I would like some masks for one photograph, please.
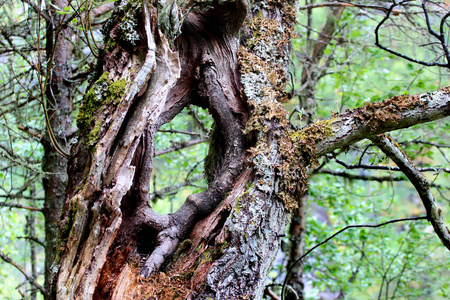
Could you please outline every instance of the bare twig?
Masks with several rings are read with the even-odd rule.
[[[21,0],[24,2],[28,4],[34,11],[42,16],[47,22],[51,22],[52,20],[50,16],[48,15],[46,11],[42,11],[33,1],[29,0]]]
[[[209,138],[208,137],[197,132],[184,131],[180,130],[169,130],[159,129],[158,132],[168,133],[181,134],[193,136],[201,136],[207,138]]]
[[[198,115],[194,109],[190,106],[187,107],[188,113],[188,114],[192,116],[192,117],[195,122],[205,134],[209,134],[209,130],[206,127],[204,123],[204,122],[201,121]]]
[[[335,161],[339,164],[343,166],[348,169],[361,169],[376,170],[397,171],[402,171],[399,167],[372,165],[359,164],[355,165],[350,165],[340,160],[336,159]],[[416,169],[420,172],[439,172],[441,171],[446,173],[450,173],[450,168],[436,167],[424,167],[422,168],[418,168]]]
[[[345,178],[352,180],[356,180],[375,181],[379,182],[394,181],[403,181],[407,179],[405,178],[400,177],[384,176],[379,176],[361,175],[353,174],[341,171],[323,170],[317,173],[320,174],[327,174],[335,176],[337,176]]]
[[[44,295],[46,295],[46,292],[43,286],[36,282],[35,278],[27,273],[24,269],[19,266],[19,265],[12,261],[12,259],[10,258],[5,254],[1,251],[0,252],[0,258],[5,262],[12,265],[13,266],[17,269],[24,275],[28,282],[29,282],[33,285]]]
[[[427,27],[430,34],[437,38],[442,46],[443,49],[447,60],[447,67],[450,67],[450,54],[448,48],[446,44],[444,30],[443,30],[446,19],[450,16],[450,13],[447,13],[441,20],[440,26],[440,30],[439,34],[434,31],[431,26],[429,18],[428,9],[426,8],[426,4],[429,0],[424,0],[422,3],[422,7],[425,15]]]
[[[410,141],[407,141],[399,143],[400,145],[405,144],[413,143],[414,144],[423,144],[433,146],[439,148],[450,148],[450,145],[441,144],[429,142],[430,141],[418,140],[414,140]]]
[[[155,156],[158,156],[172,152],[181,150],[182,149],[192,146],[202,143],[208,140],[208,138],[199,138],[201,139],[189,140],[190,141],[177,142],[173,143],[171,147],[158,151],[155,154]]]
[[[381,6],[373,5],[355,4],[343,2],[327,2],[323,3],[311,4],[299,7],[299,11],[303,10],[307,10],[316,8],[325,7],[349,7],[362,8],[373,9],[385,12],[388,12],[389,9],[385,7]],[[398,10],[394,10],[393,13],[397,14],[401,14],[405,12]]]
[[[380,44],[379,39],[379,31],[382,25],[389,19],[392,12],[395,7],[409,1],[403,1],[398,3],[394,1],[394,2],[389,8],[385,16],[380,23],[376,26],[375,31],[375,45],[380,48],[390,53],[407,60],[411,62],[426,66],[436,66],[450,68],[450,58],[448,49],[445,43],[445,39],[443,39],[443,33],[441,30],[441,35],[439,35],[431,29],[431,26],[429,25],[428,14],[425,5],[426,1],[423,2],[423,9],[426,17],[427,23],[428,28],[430,33],[438,39],[442,45],[448,62],[444,64],[445,63],[440,63],[436,61],[434,62],[426,62],[421,60],[415,59],[396,51],[386,47]],[[447,15],[442,19],[443,23],[448,16]]]
[[[0,152],[0,157],[4,157],[9,160],[30,170],[37,173],[42,174],[55,174],[48,172],[44,172],[39,169],[35,166],[28,162],[23,160],[22,158],[14,153],[9,149],[5,147],[0,144],[0,150],[4,150]]]
[[[34,236],[19,236],[16,238],[21,239],[25,239],[30,240],[43,247],[45,247],[45,243],[36,237]]]
[[[376,228],[384,226],[390,224],[404,221],[417,220],[426,220],[429,218],[425,216],[421,216],[419,217],[411,217],[391,220],[389,221],[374,225],[369,225],[365,224],[359,225],[350,225],[343,228],[330,236],[323,241],[316,245],[311,248],[307,251],[291,265],[286,275],[286,279],[283,283],[282,290],[282,299],[284,299],[284,294],[286,287],[287,279],[290,273],[295,265],[300,262],[308,255],[313,251],[324,244],[325,244],[338,235],[347,230],[351,228]]]
[[[4,202],[0,202],[0,207],[4,207],[17,208],[29,210],[33,211],[37,211],[42,212],[42,209],[35,207],[27,206],[15,203]]]
[[[30,127],[22,125],[18,125],[18,129],[26,133],[32,137],[36,138],[40,140],[43,138],[42,134],[33,129],[30,128]]]
[[[14,199],[18,199],[18,198],[22,199],[38,201],[42,201],[46,199],[42,197],[37,197],[29,196],[14,194],[10,194],[8,195],[0,195],[0,198]]]
[[[199,180],[203,178],[203,175],[199,174],[192,177],[192,178],[180,183],[174,185],[168,186],[160,190],[156,191],[150,195],[150,200],[153,200],[157,198],[161,198],[163,196],[167,194],[175,191],[182,187],[189,186],[191,186],[194,182]]]
[[[406,176],[405,178],[401,177],[383,176],[379,176],[363,175],[353,174],[341,171],[321,170],[319,171],[314,171],[313,174],[327,174],[339,177],[342,177],[351,180],[358,180],[371,181],[382,182],[401,181],[405,181],[407,180]],[[435,188],[439,190],[440,189],[449,189],[450,191],[450,187],[444,186],[438,185],[440,184],[431,183],[430,186]]]

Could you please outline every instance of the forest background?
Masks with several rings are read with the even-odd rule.
[[[68,25],[57,37],[71,44],[66,81],[70,82],[73,104],[69,123],[75,127],[79,106],[86,92],[103,40],[101,29],[112,12],[114,2],[90,1],[71,1],[67,6],[58,6],[58,1],[4,0],[0,2],[0,235],[0,299],[43,299],[39,287],[44,287],[46,238],[44,185],[56,171],[45,169],[45,147],[54,147],[48,137],[47,110],[44,97],[48,97],[46,88],[58,63],[56,55],[51,69],[47,66],[49,37],[45,22],[52,15],[65,18]],[[308,0],[300,1],[291,61],[291,81],[287,88],[293,99],[285,105],[292,123],[299,129],[315,120],[326,119],[352,108],[398,95],[410,95],[433,91],[449,85],[448,67],[427,66],[399,57],[398,52],[417,60],[431,62],[443,60],[442,48],[435,41],[426,23],[420,1],[403,1],[379,29],[380,44],[398,53],[390,53],[375,45],[375,32],[393,1],[334,2]],[[303,279],[292,280],[293,289],[307,299],[446,299],[450,298],[449,273],[450,255],[425,219],[395,223],[378,228],[356,228],[345,231],[307,256],[303,264]],[[301,240],[287,227],[279,253],[267,280],[266,298],[272,299],[271,293],[279,294],[288,269],[298,257],[295,247],[304,252],[346,226],[358,224],[376,224],[399,218],[425,216],[425,210],[417,193],[407,179],[383,153],[368,140],[322,158],[309,180],[306,227]],[[189,106],[156,134],[156,155],[150,190],[153,206],[158,213],[172,213],[180,207],[188,195],[205,189],[204,162],[213,121],[207,111],[195,106]],[[450,186],[448,182],[450,170],[450,123],[445,119],[390,133],[432,185],[432,190],[445,216],[449,212]],[[432,27],[436,29],[449,10],[447,2],[428,2]],[[76,143],[77,134],[75,130],[64,142],[68,145]],[[448,21],[443,21],[441,25],[448,31]]]

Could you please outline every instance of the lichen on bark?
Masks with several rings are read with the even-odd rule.
[[[85,95],[77,117],[77,124],[82,134],[87,135],[86,146],[91,147],[101,138],[101,131],[103,123],[107,117],[107,113],[111,113],[112,111],[111,107],[119,104],[126,90],[126,80],[122,78],[114,81],[110,79],[110,73],[106,71],[95,82]]]
[[[295,18],[295,10],[290,2],[270,1],[259,1],[253,8],[251,15],[248,19],[243,37],[244,41],[239,51],[239,59],[242,84],[252,110],[251,116],[246,128],[246,133],[253,132],[257,137],[257,143],[251,150],[254,168],[258,174],[271,173],[276,173],[276,183],[263,178],[257,181],[260,189],[265,190],[271,190],[270,184],[276,186],[276,194],[284,203],[285,207],[289,211],[296,207],[296,182],[306,183],[307,175],[301,161],[292,159],[295,157],[284,154],[284,150],[293,153],[289,146],[293,144],[289,141],[291,128],[287,117],[287,113],[281,103],[289,101],[289,96],[286,91],[286,87],[289,64],[289,56]],[[276,159],[270,157],[274,154],[278,155]],[[270,168],[266,162],[272,162]],[[307,190],[304,188],[299,189],[303,192]],[[286,184],[285,179],[290,179]],[[271,151],[266,149],[276,149]]]

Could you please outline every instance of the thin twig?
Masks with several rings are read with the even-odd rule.
[[[157,198],[161,198],[165,195],[167,194],[175,191],[182,187],[189,186],[191,186],[194,182],[203,179],[203,174],[199,174],[192,177],[192,178],[180,183],[173,185],[165,187],[157,191],[153,191],[155,192],[150,195],[150,200],[153,200]]]
[[[202,136],[208,138],[208,137],[197,132],[184,131],[180,130],[175,130],[171,129],[169,130],[159,129],[158,132],[169,133],[179,134],[183,134],[193,136]]]
[[[45,247],[45,243],[37,238],[38,237],[32,236],[17,236],[18,239],[27,239],[32,241],[43,247]]]
[[[415,144],[423,144],[433,146],[439,148],[450,148],[450,145],[440,144],[427,141],[421,140],[413,140],[411,141],[407,141],[398,143],[400,144],[400,145],[412,143]]]
[[[172,152],[181,150],[182,149],[192,146],[205,142],[209,139],[205,138],[199,138],[201,139],[189,140],[190,141],[176,142],[172,143],[172,146],[168,148],[161,150],[157,151],[154,156],[158,156]]]
[[[320,174],[327,174],[341,177],[352,180],[356,180],[375,181],[379,182],[394,181],[402,181],[407,180],[407,179],[403,177],[381,176],[360,175],[354,174],[349,173],[341,171],[323,170],[317,173]]]
[[[343,166],[348,169],[359,169],[357,168],[372,170],[377,170],[398,171],[402,171],[399,167],[383,166],[375,165],[377,166],[371,165],[360,164],[354,165],[350,165],[346,163],[343,161],[336,159],[335,161],[339,164]],[[441,171],[446,173],[450,173],[450,168],[436,167],[424,167],[422,168],[418,168],[416,169],[420,172],[439,172]]]
[[[325,2],[327,3],[323,3],[311,4],[299,7],[298,11],[304,10],[308,10],[316,8],[325,7],[348,7],[365,8],[379,10],[384,12],[388,12],[388,8],[381,6],[370,5],[356,4],[341,2]],[[398,14],[402,14],[405,12],[398,10],[394,10],[393,13]]]
[[[351,180],[361,180],[368,181],[385,182],[400,181],[404,181],[409,180],[405,177],[401,177],[381,176],[361,175],[348,173],[343,171],[335,171],[324,169],[326,170],[314,170],[312,174],[328,174],[333,176],[342,177]],[[446,186],[443,186],[435,183],[431,183],[430,186],[437,189],[446,189],[450,190],[450,187]]]
[[[343,228],[321,242],[317,244],[311,248],[306,252],[291,265],[286,275],[282,288],[282,299],[284,299],[284,294],[287,282],[288,277],[294,266],[313,251],[324,244],[328,242],[335,237],[345,231],[351,228],[376,228],[384,226],[390,224],[404,221],[417,220],[426,220],[429,218],[426,216],[421,216],[419,217],[411,217],[391,220],[379,224],[373,225],[369,225],[365,224],[361,225],[350,225]]]
[[[414,63],[427,66],[436,66],[450,68],[450,63],[443,64],[445,63],[438,63],[437,61],[433,62],[427,62],[415,59],[408,56],[386,47],[380,44],[379,39],[379,31],[382,25],[389,19],[392,12],[395,7],[409,1],[403,1],[399,3],[394,2],[389,8],[385,16],[381,21],[376,27],[374,32],[375,34],[375,45],[381,49],[402,58]],[[429,25],[429,32],[439,39],[442,45],[441,39],[437,37],[438,35],[432,30]],[[424,4],[423,3],[424,12],[427,20],[428,20],[428,15]],[[446,47],[444,41],[444,50],[447,54],[448,50]]]
[[[5,262],[10,264],[20,271],[30,283],[36,287],[43,295],[46,295],[46,292],[43,286],[36,282],[35,278],[27,273],[24,269],[19,266],[19,265],[12,261],[12,259],[10,258],[5,254],[1,251],[0,252],[0,258]]]
[[[34,211],[37,211],[42,212],[42,209],[40,208],[28,206],[23,205],[15,203],[4,202],[0,202],[0,207],[18,208],[23,209]]]

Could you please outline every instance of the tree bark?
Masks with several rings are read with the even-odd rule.
[[[71,77],[70,63],[73,58],[70,38],[73,33],[68,26],[61,27],[65,18],[56,13],[56,8],[63,10],[69,3],[64,0],[54,0],[48,14],[52,16],[54,22],[46,22],[46,50],[47,68],[52,69],[45,92],[47,101],[48,120],[57,142],[65,151],[69,149],[68,137],[72,131],[72,115],[73,111],[72,96],[72,84],[67,79]],[[47,130],[47,135],[41,140],[44,147],[44,156],[42,169],[45,173],[43,180],[45,195],[44,211],[45,223],[45,289],[49,292],[54,269],[52,265],[57,252],[56,246],[61,209],[65,196],[65,191],[68,178],[67,173],[67,159],[57,152]]]

